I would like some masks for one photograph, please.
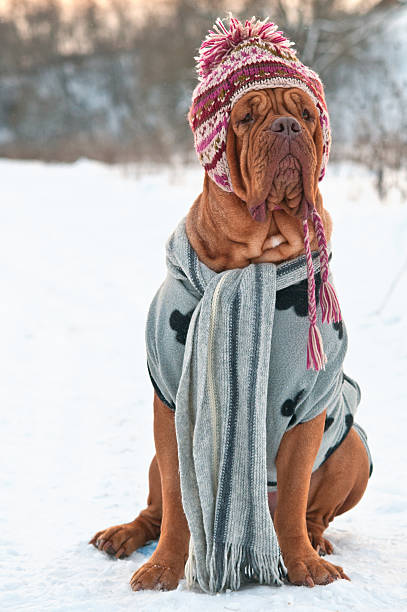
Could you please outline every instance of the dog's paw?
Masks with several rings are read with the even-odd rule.
[[[146,543],[146,535],[144,529],[134,521],[132,522],[114,526],[97,532],[89,542],[101,551],[118,558],[123,558],[128,556]]]
[[[309,530],[308,534],[311,544],[316,551],[320,556],[324,556],[328,554],[328,555],[333,553],[333,546],[330,541],[325,538],[320,534],[316,534],[310,531]]]
[[[167,591],[176,589],[178,585],[180,577],[178,572],[174,569],[164,564],[157,562],[155,563],[147,562],[134,573],[130,581],[131,588],[135,591],[144,590],[154,590]]]
[[[288,580],[293,584],[312,587],[316,585],[326,585],[338,579],[345,579],[350,580],[348,576],[344,573],[342,567],[334,565],[322,559],[315,553],[309,555],[303,558],[292,559],[287,565]]]

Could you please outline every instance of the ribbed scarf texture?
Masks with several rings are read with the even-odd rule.
[[[273,264],[252,264],[242,269],[230,270],[204,278],[201,272],[202,265],[187,239],[184,223],[180,225],[167,244],[167,265],[170,273],[179,278],[183,276],[201,298],[192,316],[187,335],[182,373],[177,395],[175,419],[179,459],[182,500],[191,533],[190,553],[186,568],[187,586],[197,583],[205,592],[214,593],[227,589],[239,589],[242,579],[254,580],[260,583],[280,585],[286,573],[268,505],[267,490],[267,394],[276,291],[286,285],[287,279],[277,273],[277,266]]]

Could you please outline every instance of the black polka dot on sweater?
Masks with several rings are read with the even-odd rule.
[[[340,340],[342,340],[344,334],[343,331],[343,322],[341,321],[337,322],[339,323],[333,322],[333,328],[337,331],[339,339]]]
[[[327,416],[325,420],[324,432],[325,431],[327,431],[334,421],[334,419],[333,417],[329,417]]]
[[[333,446],[328,449],[325,455],[324,461],[329,458],[329,457],[340,445],[346,437],[348,434],[353,424],[354,420],[353,415],[349,413],[345,416],[345,431],[343,435],[339,441]]]
[[[176,340],[185,346],[189,326],[192,315],[194,311],[192,310],[188,312],[184,315],[178,310],[174,310],[170,316],[169,322],[171,329],[177,332],[176,335]]]
[[[349,431],[353,424],[354,420],[354,418],[352,414],[348,413],[345,418],[345,424],[348,431]]]
[[[308,288],[308,280],[304,278],[304,280],[276,292],[276,306],[277,310],[286,310],[293,307],[296,314],[301,317],[306,317],[308,314],[308,296],[307,292]],[[316,304],[319,305],[319,291],[321,283],[321,276],[319,272],[315,275],[316,297]]]
[[[303,394],[305,389],[302,389],[295,397],[294,399],[287,399],[281,407],[281,412],[282,416],[289,417],[295,417],[291,419],[290,424],[294,423],[296,419],[294,413],[296,407]]]

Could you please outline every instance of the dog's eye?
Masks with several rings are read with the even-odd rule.
[[[306,120],[308,120],[312,117],[311,116],[309,112],[308,109],[305,108],[302,113],[302,117]]]
[[[246,124],[250,123],[253,119],[253,118],[250,112],[248,112],[245,116],[245,117],[238,122],[241,124]]]

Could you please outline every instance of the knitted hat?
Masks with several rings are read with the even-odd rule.
[[[292,47],[292,43],[283,36],[281,31],[277,31],[278,26],[271,22],[252,19],[242,23],[231,15],[229,31],[219,17],[199,49],[197,60],[197,67],[200,80],[192,95],[192,102],[189,114],[189,122],[194,135],[195,148],[201,163],[212,180],[225,191],[233,192],[233,188],[226,156],[226,136],[232,108],[238,99],[251,90],[281,87],[296,87],[301,89],[311,97],[319,113],[323,139],[323,155],[319,180],[323,178],[328,159],[331,139],[328,114],[322,84],[317,74],[298,60]]]
[[[200,80],[193,93],[189,117],[190,126],[194,134],[195,147],[201,163],[212,180],[225,191],[232,192],[233,188],[226,155],[226,138],[232,107],[247,91],[281,87],[298,87],[310,96],[318,110],[323,140],[323,153],[319,181],[323,178],[329,154],[331,139],[328,114],[322,84],[317,74],[298,60],[291,44],[274,23],[253,18],[243,23],[231,16],[228,30],[219,18],[200,47],[197,59]],[[304,246],[307,266],[308,288],[308,315],[310,324],[307,348],[307,369],[321,370],[325,368],[326,359],[320,332],[316,324],[316,304],[314,270],[309,237],[308,218],[312,219],[317,237],[320,259],[321,277],[320,300],[322,312],[322,321],[328,323],[341,321],[340,307],[333,287],[328,280],[328,250],[322,220],[312,203],[305,202],[303,213]]]

